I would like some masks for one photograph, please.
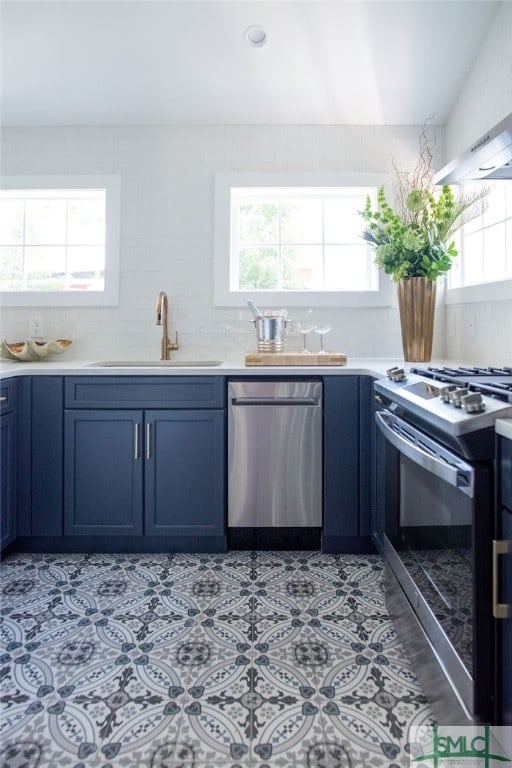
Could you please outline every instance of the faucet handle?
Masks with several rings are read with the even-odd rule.
[[[168,350],[171,351],[175,351],[179,349],[178,333],[176,330],[174,336],[174,341],[172,341],[168,340]]]

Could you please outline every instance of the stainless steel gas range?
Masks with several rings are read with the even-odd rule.
[[[512,417],[512,368],[413,368],[409,371],[390,369],[387,379],[377,380],[374,384],[377,428],[373,535],[376,546],[387,561],[387,605],[440,723],[496,722],[499,715],[495,694],[499,662],[494,651],[494,623],[492,611],[492,540],[494,532],[494,423],[497,417]]]

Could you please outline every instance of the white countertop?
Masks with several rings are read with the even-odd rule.
[[[63,359],[57,361],[28,363],[4,360],[0,361],[0,380],[17,376],[49,375],[64,376],[74,375],[117,376],[138,376],[185,375],[189,376],[216,375],[249,375],[253,376],[270,375],[290,376],[339,375],[368,375],[376,377],[383,377],[389,368],[399,366],[408,370],[412,364],[394,359],[349,359],[345,366],[246,366],[242,358],[237,361],[227,361],[218,366],[168,367],[99,367],[88,361],[71,361],[67,362]],[[441,364],[436,362],[428,364]]]
[[[512,419],[497,419],[495,423],[495,427],[496,433],[511,440],[512,440]]]

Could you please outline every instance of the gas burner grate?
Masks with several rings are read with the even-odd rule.
[[[500,382],[493,382],[491,386],[494,388],[496,388],[504,390],[508,392],[512,392],[512,383]]]
[[[454,384],[458,387],[464,387],[473,392],[477,392],[512,404],[512,366],[490,366],[486,367],[480,366],[460,366],[456,367],[446,366],[439,367],[435,366],[421,367],[415,366],[410,368],[410,372],[436,381]]]
[[[434,366],[429,366],[426,368],[412,367],[410,372],[429,377],[442,376],[460,377],[468,380],[474,377],[484,377],[488,378],[499,377],[512,377],[512,367],[506,366],[499,367],[491,366],[486,367],[478,366],[459,366],[455,367],[447,366],[438,367]]]

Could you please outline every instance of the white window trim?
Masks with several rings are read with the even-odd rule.
[[[485,302],[504,301],[512,301],[512,279],[507,278],[490,282],[484,282],[452,287],[449,286],[449,276],[447,276],[447,281],[445,297],[445,304],[450,305]],[[493,221],[489,226],[484,220],[483,227],[481,226],[476,230],[481,232],[487,227],[503,221],[508,222],[509,216],[498,221]],[[461,236],[460,242],[455,244],[459,251],[459,259],[464,257],[460,244],[463,239]],[[457,233],[457,237],[464,231],[464,227]],[[510,247],[510,243],[506,241],[506,247]]]
[[[512,280],[505,280],[478,284],[455,288],[447,288],[445,298],[445,304],[449,305],[458,304],[484,302],[505,301],[507,300],[512,301]]]
[[[214,249],[214,305],[220,307],[242,307],[250,298],[262,306],[311,307],[374,307],[391,306],[393,302],[393,288],[391,280],[379,269],[379,291],[231,291],[229,284],[230,258],[230,191],[232,187],[300,187],[371,186],[380,187],[389,185],[389,175],[381,173],[346,173],[342,174],[316,173],[222,173],[215,176],[215,226]],[[364,222],[361,218],[361,233],[364,229]]]
[[[0,291],[0,303],[6,307],[71,307],[84,306],[88,307],[109,306],[117,306],[119,302],[119,280],[120,264],[119,247],[120,217],[120,177],[115,175],[23,175],[1,176],[0,186],[4,189],[106,189],[106,229],[104,291],[22,291],[18,292]]]

